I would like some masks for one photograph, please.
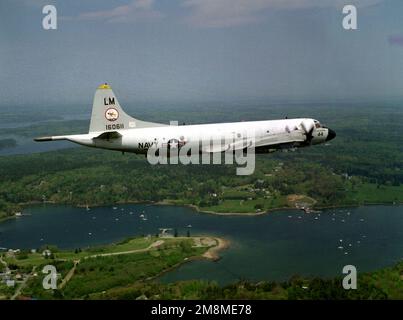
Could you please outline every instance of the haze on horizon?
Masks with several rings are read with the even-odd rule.
[[[105,0],[65,1],[3,0],[0,4],[0,93],[2,106],[54,104],[55,108],[69,103],[91,105],[95,88],[102,82],[110,83],[122,104],[127,101],[186,102],[287,99],[294,100],[385,100],[403,97],[403,2],[398,0],[179,0],[168,1],[148,0],[122,0],[111,3]],[[346,4],[355,4],[358,8],[358,31],[347,31],[342,28],[342,7]],[[42,30],[42,7],[46,4],[54,4],[58,11],[58,30]]]

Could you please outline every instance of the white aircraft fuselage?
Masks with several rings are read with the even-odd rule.
[[[120,106],[109,85],[100,85],[95,95],[89,133],[85,134],[44,137],[35,139],[37,141],[44,141],[67,140],[84,146],[144,154],[152,147],[180,148],[185,145],[198,151],[211,153],[248,148],[254,148],[257,153],[271,152],[282,149],[303,147],[323,143],[332,139],[336,136],[334,131],[322,125],[316,119],[304,118],[258,121],[251,121],[227,123],[184,125],[168,125],[141,121],[127,115]]]

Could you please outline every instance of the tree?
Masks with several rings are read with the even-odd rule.
[[[262,210],[263,208],[263,204],[257,203],[259,204],[257,204],[253,207],[257,210]]]

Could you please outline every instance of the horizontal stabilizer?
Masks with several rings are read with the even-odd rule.
[[[52,137],[37,137],[39,138],[35,138],[34,141],[41,142],[47,141],[51,141],[53,140]]]
[[[50,136],[46,137],[42,137],[34,138],[34,141],[38,142],[53,141],[62,140],[66,140],[68,139],[64,136]]]

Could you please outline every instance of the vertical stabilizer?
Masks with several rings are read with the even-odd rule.
[[[117,99],[110,86],[105,83],[97,88],[94,98],[91,118],[89,132],[113,131],[129,129],[153,127],[165,126],[167,125],[162,124],[142,121],[127,115],[121,107]]]

